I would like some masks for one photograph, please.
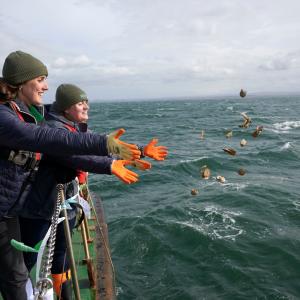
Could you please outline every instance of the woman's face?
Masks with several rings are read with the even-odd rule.
[[[73,105],[65,111],[65,116],[70,120],[77,123],[83,123],[87,122],[88,118],[88,112],[89,108],[88,103],[87,101],[82,101]]]
[[[40,76],[38,77],[33,79],[29,81],[28,81],[21,86],[19,91],[18,94],[19,99],[23,101],[28,105],[42,105],[43,102],[42,99],[44,92],[48,90],[48,84],[46,80],[46,76]]]

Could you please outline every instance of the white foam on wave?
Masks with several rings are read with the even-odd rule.
[[[221,183],[218,181],[217,181],[216,177],[213,176],[212,179],[214,180],[205,181],[205,187],[208,187],[213,185],[217,185],[222,187],[227,190],[235,191],[239,191],[247,187],[248,185],[248,183],[236,183],[228,182],[226,178],[225,181],[226,179],[225,183]]]
[[[241,212],[235,212],[222,209],[212,205],[208,206],[201,210],[197,209],[197,213],[201,216],[197,217],[193,216],[191,220],[187,221],[175,222],[178,224],[188,227],[205,235],[213,239],[220,239],[236,241],[234,240],[245,231],[236,224],[235,216],[241,215]]]
[[[185,163],[196,162],[200,161],[204,159],[208,159],[208,157],[206,156],[204,156],[199,158],[188,160],[180,160],[180,163]]]
[[[174,111],[177,109],[175,108],[157,108],[158,111]]]
[[[273,125],[275,129],[276,130],[280,132],[286,132],[292,129],[295,129],[300,127],[300,121],[284,121],[286,122],[274,123]]]
[[[142,116],[147,117],[153,117],[151,118],[155,117],[160,118],[165,116],[165,115],[157,113],[153,113],[155,114],[145,114]]]
[[[294,205],[296,210],[299,211],[300,211],[300,200],[295,200],[294,202],[293,200],[293,205]]]
[[[280,148],[281,152],[282,150],[286,150],[290,148],[291,146],[291,142],[287,142]]]
[[[117,296],[124,293],[124,292],[121,286],[117,286],[116,289],[116,296]]]
[[[222,184],[225,188],[238,191],[243,189],[247,187],[247,184],[245,183],[226,183]]]
[[[224,187],[225,189],[237,191],[241,190],[248,186],[248,184],[246,183],[233,183],[229,182],[225,179],[226,180],[225,183],[219,183],[221,182],[217,181],[217,178],[213,176],[212,179],[215,181],[209,182],[206,185],[206,186],[217,185]]]
[[[230,106],[225,109],[232,111],[233,111],[233,106]]]

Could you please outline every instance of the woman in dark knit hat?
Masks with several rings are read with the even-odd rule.
[[[89,133],[73,133],[38,125],[43,125],[43,115],[42,96],[48,89],[46,78],[48,74],[46,66],[38,59],[20,50],[9,54],[4,63],[2,72],[3,76],[0,82],[0,98],[5,103],[0,105],[0,271],[0,291],[4,299],[14,299],[23,300],[27,299],[25,287],[28,277],[28,273],[24,263],[22,253],[15,250],[10,243],[11,239],[20,240],[20,233],[18,216],[23,207],[23,202],[35,177],[41,157],[40,152],[59,155],[63,153],[67,155],[79,154],[90,155],[106,155],[117,152],[121,153],[123,158],[134,159],[141,157],[136,145],[127,144],[119,140],[115,133],[108,136]],[[131,178],[134,183],[138,178]]]

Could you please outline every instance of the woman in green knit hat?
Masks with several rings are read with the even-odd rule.
[[[7,208],[2,205],[7,188],[12,189],[16,196],[13,198],[18,197],[20,187],[28,176],[29,170],[18,176],[12,176],[13,168],[19,168],[8,162],[6,158],[1,156],[0,164],[1,168],[5,169],[8,174],[0,173],[0,211],[4,211],[0,215],[0,267],[1,271],[0,278],[0,290],[4,299],[27,299],[25,290],[25,286],[28,277],[28,273],[23,261],[23,256],[22,252],[17,251],[9,244],[11,239],[20,239],[19,226],[17,217],[7,218],[5,211],[9,210],[11,205],[7,205]],[[46,79],[48,74],[47,67],[39,60],[29,54],[19,51],[8,54],[2,69],[3,78],[1,80],[1,97],[3,101],[11,100],[1,105],[1,108],[8,107],[16,113],[19,120],[22,121],[27,117],[26,121],[35,123],[28,108],[32,104],[41,105],[43,95],[48,89],[48,85]],[[36,153],[32,152],[27,152],[31,157],[36,157]],[[12,128],[1,128],[1,130],[10,131]],[[6,149],[2,145],[1,149],[5,154]],[[13,199],[7,199],[9,204]],[[23,112],[24,108],[27,111]]]
[[[79,184],[86,184],[87,173],[73,168],[67,167],[64,162],[50,156],[44,155],[34,183],[25,203],[20,218],[22,242],[29,246],[33,247],[44,238],[51,224],[51,219],[56,201],[56,187],[57,183],[63,183],[66,199],[73,199],[78,203],[83,200],[79,194]],[[46,124],[51,127],[73,132],[79,132],[82,127],[83,123],[87,126],[88,114],[89,107],[86,93],[76,86],[71,84],[61,84],[56,91],[56,101],[52,104],[49,112],[46,116]],[[55,247],[51,271],[54,291],[58,297],[67,300],[71,300],[72,296],[71,275],[69,258],[67,254],[67,247],[63,222],[57,226]],[[99,158],[93,157],[89,163],[97,165],[98,170],[93,170],[98,173],[111,175],[115,170],[115,160],[110,157],[105,157]],[[75,205],[71,203],[69,209],[67,210],[70,230],[72,231],[74,227],[79,204]],[[24,253],[24,258],[26,266],[30,272],[36,263],[37,257],[37,253]],[[152,166],[148,163],[147,167]]]
[[[22,101],[29,106],[32,105],[42,105],[42,99],[43,95],[48,89],[48,85],[46,80],[48,75],[48,71],[46,66],[42,62],[31,55],[27,53],[21,51],[13,52],[7,57],[3,66],[3,78],[7,84],[8,84],[12,87],[15,87],[18,91],[18,98]]]

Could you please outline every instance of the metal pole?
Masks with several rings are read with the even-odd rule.
[[[67,210],[64,205],[64,199],[65,201],[63,190],[62,192],[62,208],[63,206],[62,212],[64,219],[65,217],[64,224],[64,231],[66,240],[68,256],[70,261],[71,271],[72,284],[76,300],[81,300],[80,291],[79,287],[77,274],[75,261],[73,253],[73,249],[72,244],[70,229],[69,225],[68,218]]]
[[[84,216],[84,220],[83,221],[85,229],[86,235],[86,239],[88,243],[92,243],[93,242],[93,238],[91,238],[90,233],[88,221],[86,216]]]
[[[88,243],[92,243],[93,242],[93,238],[91,238],[89,227],[88,221],[86,215],[84,215],[84,219],[83,221],[85,226],[86,232],[86,239]],[[83,187],[82,191],[82,195],[83,199],[85,199],[88,203],[90,202],[90,198],[89,191],[87,187],[87,183],[88,185],[87,181],[85,187]]]
[[[90,284],[90,288],[95,289],[96,285],[96,279],[94,269],[93,262],[90,256],[89,250],[86,233],[86,230],[84,222],[82,222],[81,225],[81,231],[84,249],[86,258],[83,260],[87,265],[87,270]]]

